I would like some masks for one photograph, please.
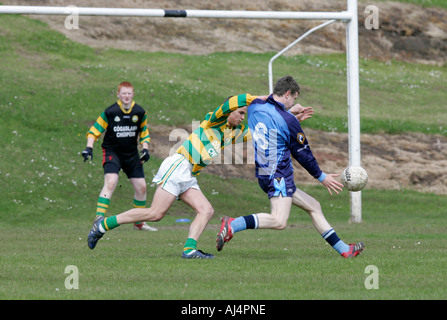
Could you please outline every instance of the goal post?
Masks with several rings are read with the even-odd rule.
[[[361,153],[360,130],[360,99],[359,76],[359,55],[358,32],[357,0],[348,0],[347,8],[352,18],[347,22],[346,33],[347,78],[348,112],[348,138],[349,166],[361,166]],[[362,212],[361,191],[356,192],[350,192],[350,201],[351,215],[350,222],[359,223],[362,221]]]
[[[278,58],[284,54],[294,46],[296,45],[305,38],[312,33],[333,23],[337,21],[335,20],[330,20],[310,29],[301,36],[284,48],[271,58],[268,64],[269,87],[269,93],[273,93],[273,62]]]
[[[0,5],[0,14],[50,15],[107,16],[178,18],[210,18],[233,19],[281,19],[304,20],[331,20],[342,21],[346,23],[347,86],[349,150],[349,166],[361,166],[360,137],[360,109],[359,86],[359,64],[357,0],[347,0],[347,10],[338,12],[310,12],[264,11],[210,10],[183,10],[108,8],[81,7],[69,6],[65,7],[43,6],[20,6]],[[361,191],[357,192],[350,192],[351,222],[362,222]]]

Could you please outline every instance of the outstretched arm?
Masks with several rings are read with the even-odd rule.
[[[268,100],[266,99],[270,96],[268,95],[265,95],[261,96],[257,96],[257,98],[263,100]]]

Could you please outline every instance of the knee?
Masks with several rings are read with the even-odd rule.
[[[275,229],[278,230],[284,230],[286,227],[287,226],[287,222],[279,221],[277,221],[277,225]]]
[[[147,190],[147,187],[145,183],[140,185],[139,185],[135,187],[135,192],[140,195],[145,195]]]
[[[108,181],[105,181],[104,187],[110,192],[113,192],[115,189],[117,185],[117,182],[112,180]]]
[[[156,208],[151,208],[152,210],[152,217],[153,217],[152,221],[160,221],[165,216],[169,209],[169,207],[160,207]]]
[[[142,220],[147,221],[156,222],[162,220],[165,215],[167,211],[168,210],[156,210],[155,208],[149,207],[151,208],[146,208],[141,210],[145,210],[144,213],[144,219]]]
[[[158,221],[162,220],[162,219],[164,216],[164,214],[158,213],[154,215],[153,215],[150,220],[150,221],[154,222],[158,222]]]
[[[210,206],[208,207],[209,206],[205,207],[198,211],[198,215],[199,214],[205,215],[208,219],[211,219],[214,215],[214,211],[213,207]]]
[[[322,213],[322,209],[320,203],[317,201],[315,201],[311,206],[309,210],[307,211],[309,215],[317,214],[321,214]]]

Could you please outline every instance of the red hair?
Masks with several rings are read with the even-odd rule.
[[[125,82],[121,82],[118,87],[117,92],[120,92],[121,88],[125,87],[126,88],[132,88],[133,91],[134,89],[134,88],[132,84],[130,82],[124,81]]]

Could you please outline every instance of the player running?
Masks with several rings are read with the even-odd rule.
[[[271,213],[261,213],[238,217],[234,219],[227,216],[223,217],[220,231],[217,237],[217,250],[221,251],[225,243],[231,240],[236,232],[248,229],[270,229],[283,230],[286,226],[292,204],[302,209],[308,213],[316,229],[327,242],[344,258],[354,257],[361,253],[364,247],[364,243],[352,244],[346,244],[340,239],[324,217],[320,204],[317,200],[296,187],[293,178],[292,156],[315,178],[319,180],[327,189],[331,195],[342,190],[342,184],[334,179],[339,174],[327,174],[322,172],[312,153],[305,135],[296,117],[287,111],[293,106],[300,92],[300,87],[292,77],[287,76],[280,79],[276,84],[272,95],[265,100],[254,100],[248,109],[248,124],[253,137],[253,143],[255,150],[256,175],[260,186],[270,199]]]
[[[200,189],[196,177],[204,167],[210,164],[222,148],[228,145],[245,141],[252,138],[247,127],[241,124],[245,117],[248,105],[257,98],[260,102],[268,96],[255,97],[249,94],[244,94],[229,98],[220,106],[206,115],[199,127],[192,132],[188,138],[178,149],[174,155],[170,156],[164,160],[153,180],[158,185],[150,208],[140,209],[132,209],[120,214],[106,219],[102,218],[95,222],[88,236],[88,244],[91,249],[95,248],[97,242],[107,231],[117,227],[122,224],[132,223],[136,221],[158,221],[162,219],[174,201],[178,198],[191,207],[196,212],[196,216],[191,224],[188,236],[183,249],[182,258],[188,259],[195,258],[209,259],[215,256],[197,249],[197,242],[214,213],[214,209]]]
[[[143,167],[143,162],[149,161],[150,155],[148,149],[150,141],[149,131],[147,127],[147,116],[144,109],[133,101],[134,94],[135,95],[133,86],[128,82],[123,82],[119,84],[117,91],[117,102],[106,109],[97,119],[97,120],[87,133],[87,148],[81,153],[84,158],[84,162],[93,158],[93,146],[96,140],[105,132],[102,145],[103,153],[104,185],[100,193],[97,204],[96,219],[100,217],[104,217],[109,206],[111,198],[118,183],[119,173],[121,169],[125,172],[131,183],[135,191],[134,195],[133,206],[138,209],[146,206],[146,182]],[[134,221],[134,230],[158,231],[157,229],[150,226],[143,222]],[[138,153],[138,140],[142,146],[141,157]]]

